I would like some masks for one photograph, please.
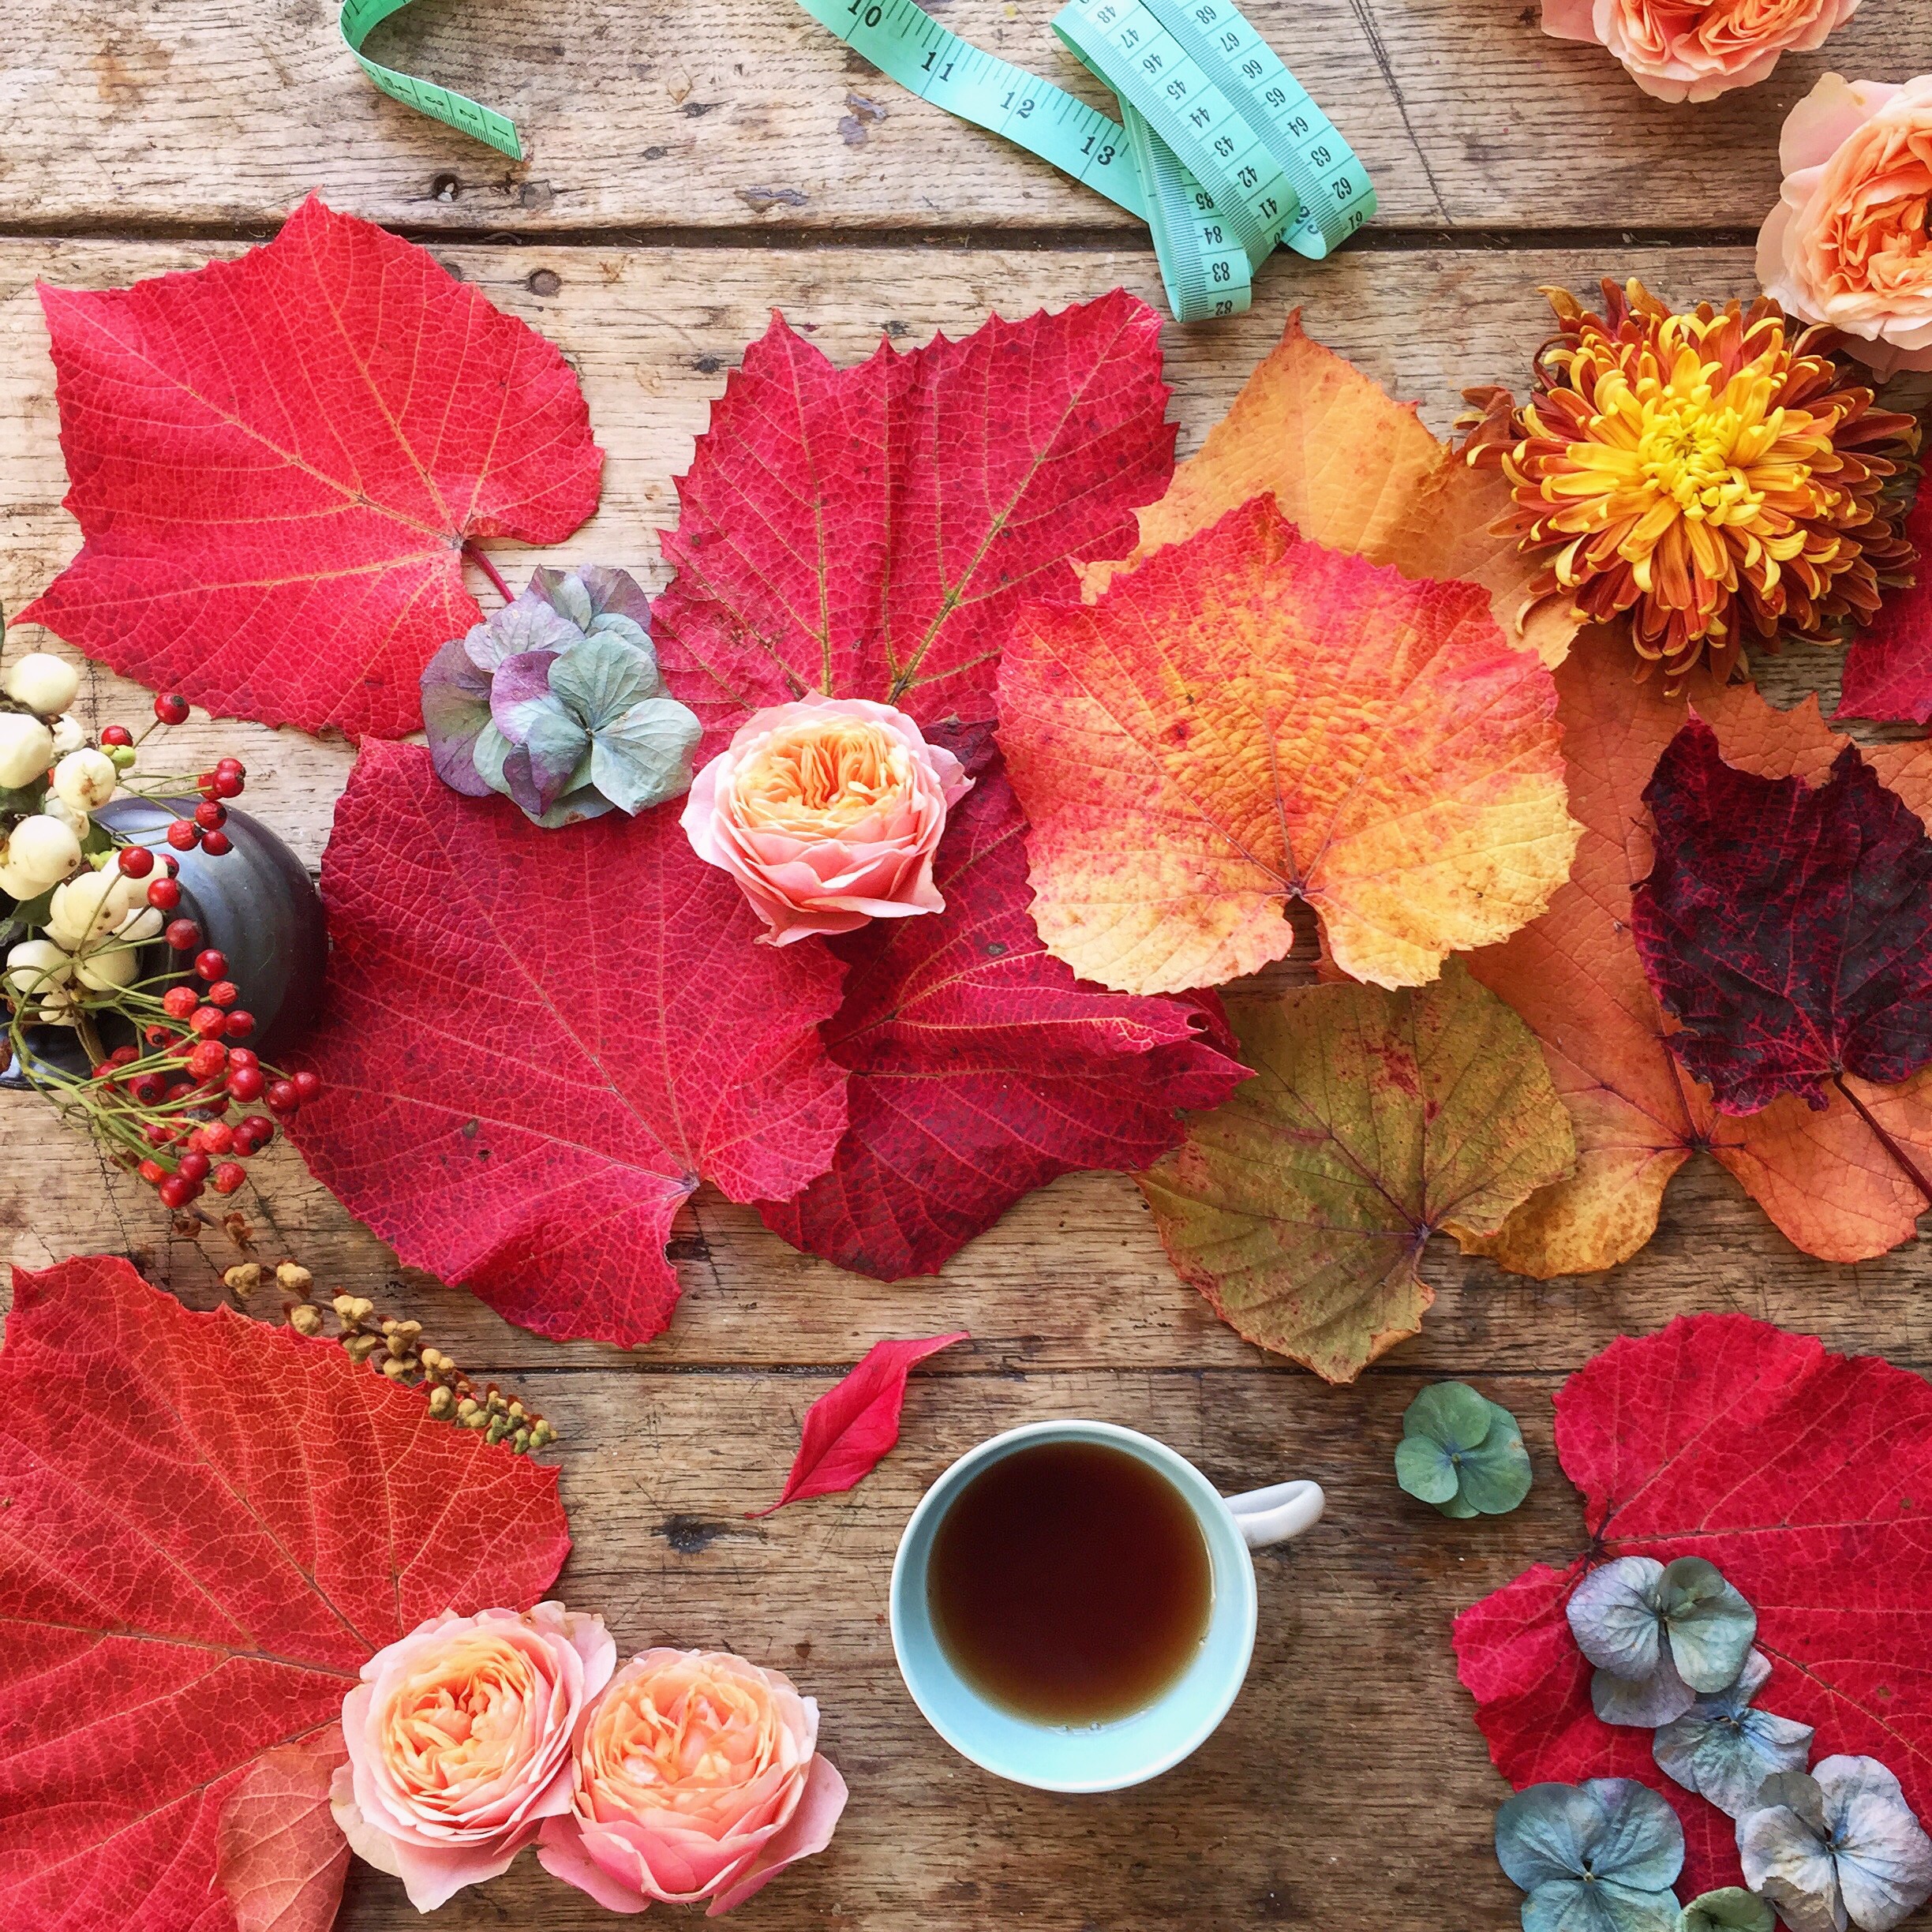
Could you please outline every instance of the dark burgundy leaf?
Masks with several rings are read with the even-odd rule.
[[[1656,998],[1684,1029],[1670,1038],[1676,1056],[1728,1114],[1754,1114],[1788,1091],[1822,1110],[1829,1084],[1842,1073],[1883,1086],[1900,1084],[1932,1060],[1932,842],[1921,819],[1848,747],[1816,788],[1796,778],[1766,780],[1725,764],[1710,728],[1694,717],[1667,748],[1644,795],[1656,826],[1654,867],[1632,896],[1635,938]]]

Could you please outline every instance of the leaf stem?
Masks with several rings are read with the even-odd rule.
[[[1844,1081],[1842,1074],[1833,1072],[1833,1084],[1875,1136],[1893,1159],[1924,1197],[1929,1205],[1932,1205],[1932,1185],[1893,1135],[1883,1126]]]
[[[473,539],[466,539],[462,547],[462,555],[477,566],[492,584],[507,605],[514,601],[514,597],[507,583],[488,556]]]

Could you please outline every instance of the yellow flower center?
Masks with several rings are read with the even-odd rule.
[[[533,1713],[540,1708],[545,1693],[528,1658],[518,1647],[487,1634],[477,1634],[454,1646],[430,1667],[400,1687],[385,1714],[390,1763],[414,1790],[429,1802],[488,1781],[509,1767],[525,1747]]]
[[[914,777],[911,752],[901,739],[875,723],[845,717],[833,717],[781,728],[759,746],[734,777],[733,794],[739,821],[748,827],[809,838],[837,837],[863,819],[893,805],[911,789]]]

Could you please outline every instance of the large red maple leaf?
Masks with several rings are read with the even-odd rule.
[[[215,713],[319,730],[395,737],[421,728],[418,678],[429,656],[481,616],[462,580],[461,546],[473,537],[560,542],[595,510],[602,462],[575,376],[553,346],[452,277],[425,251],[310,197],[271,243],[233,260],[102,292],[40,289],[56,365],[62,443],[84,546],[72,565],[22,615],[148,686],[178,690]]]
[[[300,1057],[324,1076],[324,1095],[294,1121],[290,1133],[317,1178],[412,1264],[472,1289],[511,1320],[550,1336],[642,1343],[663,1330],[679,1291],[663,1249],[675,1211],[705,1178],[738,1201],[785,1197],[826,1169],[846,1121],[844,1079],[816,1032],[837,1008],[842,968],[818,940],[777,948],[755,944],[761,923],[731,877],[696,857],[670,805],[633,818],[615,813],[561,833],[536,827],[499,799],[466,799],[441,783],[426,751],[367,743],[338,807],[321,881],[333,944],[324,1014]]]
[[[1541,1563],[1458,1617],[1454,1635],[1458,1667],[1498,1769],[1515,1785],[1602,1777],[1632,1777],[1664,1792],[1684,1819],[1688,1849],[1680,1896],[1740,1881],[1731,1820],[1657,1769],[1649,1731],[1601,1724],[1590,1706],[1590,1668],[1578,1649],[1564,1615],[1569,1595],[1595,1562],[1630,1555],[1709,1559],[1756,1608],[1758,1646],[1773,1667],[1758,1706],[1816,1728],[1816,1754],[1870,1754],[1889,1766],[1921,1815],[1932,1805],[1932,1387],[1880,1359],[1829,1354],[1819,1342],[1739,1315],[1679,1318],[1654,1336],[1618,1341],[1567,1381],[1556,1398],[1556,1440],[1563,1468],[1582,1492],[1588,1549],[1559,1568]]]
[[[1120,292],[1010,325],[996,316],[969,337],[900,354],[886,344],[862,366],[841,372],[777,316],[731,377],[679,488],[680,522],[661,542],[677,577],[653,607],[653,634],[672,693],[704,719],[712,751],[752,711],[813,692],[892,702],[922,722],[990,720],[996,663],[1014,611],[1024,599],[1075,595],[1076,564],[1126,553],[1137,534],[1133,510],[1160,496],[1171,474],[1174,428],[1166,422],[1157,316],[1143,303]]]
[[[934,869],[945,910],[915,919],[878,922],[831,943],[848,966],[845,1000],[824,1032],[833,1057],[850,1071],[850,1124],[829,1170],[792,1201],[761,1206],[766,1222],[794,1245],[882,1280],[930,1273],[1024,1195],[1075,1169],[1141,1169],[1181,1140],[1178,1110],[1216,1107],[1249,1073],[1240,1062],[1214,997],[1148,998],[1114,994],[1081,981],[1044,949],[1029,912],[1024,818],[987,733],[949,739],[975,778],[975,788],[953,808]]]
[[[275,1922],[319,1931],[331,1917],[345,1862],[320,1769],[339,1755],[341,1702],[366,1659],[434,1613],[533,1603],[552,1583],[569,1548],[555,1473],[430,1417],[422,1398],[354,1365],[339,1346],[221,1312],[189,1313],[118,1259],[92,1258],[13,1277],[15,1299],[0,1357],[0,1920],[17,1932],[227,1932]]]

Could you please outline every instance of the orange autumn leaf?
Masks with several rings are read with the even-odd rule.
[[[1667,700],[1657,683],[1633,683],[1622,638],[1591,630],[1556,672],[1571,810],[1584,826],[1572,873],[1544,915],[1500,945],[1471,955],[1470,971],[1518,1010],[1541,1040],[1551,1073],[1572,1115],[1579,1155],[1576,1174],[1532,1196],[1491,1235],[1455,1230],[1466,1252],[1487,1253],[1509,1270],[1541,1278],[1608,1267],[1635,1253],[1653,1234],[1664,1185],[1695,1150],[1707,1147],[1799,1248],[1831,1261],[1865,1260],[1909,1239],[1926,1203],[1864,1121],[1837,1094],[1817,1113],[1790,1095],[1754,1116],[1720,1117],[1667,1048],[1667,1023],[1651,994],[1631,936],[1631,886],[1651,868],[1650,831],[1641,794],[1690,705],[1715,730],[1725,759],[1759,776],[1821,782],[1848,740],[1826,728],[1812,698],[1790,713],[1773,710],[1750,685],[1718,685],[1702,669],[1686,680],[1684,696]],[[1847,1082],[1885,1130],[1908,1148],[1932,1156],[1932,1073],[1892,1089]],[[1932,758],[1920,745],[1874,747],[1864,753],[1879,777],[1923,817],[1932,807]]]
[[[1421,582],[1302,539],[1264,497],[1151,557],[1089,605],[1033,604],[1021,612],[1001,664],[1002,746],[1028,818],[1035,920],[1047,949],[1084,978],[1117,990],[1148,994],[1219,984],[1285,956],[1293,942],[1286,903],[1303,899],[1320,915],[1330,957],[1352,977],[1391,988],[1433,981],[1448,953],[1492,944],[1540,913],[1566,875],[1578,831],[1567,814],[1551,673],[1501,636],[1482,591],[1468,584]]]
[[[1562,599],[1544,599],[1526,611],[1536,564],[1521,555],[1514,539],[1491,534],[1512,507],[1509,485],[1497,470],[1474,470],[1421,425],[1414,403],[1398,403],[1368,376],[1303,332],[1299,309],[1290,313],[1281,342],[1256,367],[1224,419],[1211,431],[1199,452],[1178,466],[1166,496],[1139,513],[1140,545],[1129,559],[1086,566],[1082,581],[1090,598],[1150,554],[1196,533],[1253,497],[1271,495],[1283,515],[1309,540],[1392,567],[1410,578],[1477,582],[1491,593],[1496,620],[1511,642],[1533,649],[1549,665],[1560,661],[1577,627],[1577,616]]]

